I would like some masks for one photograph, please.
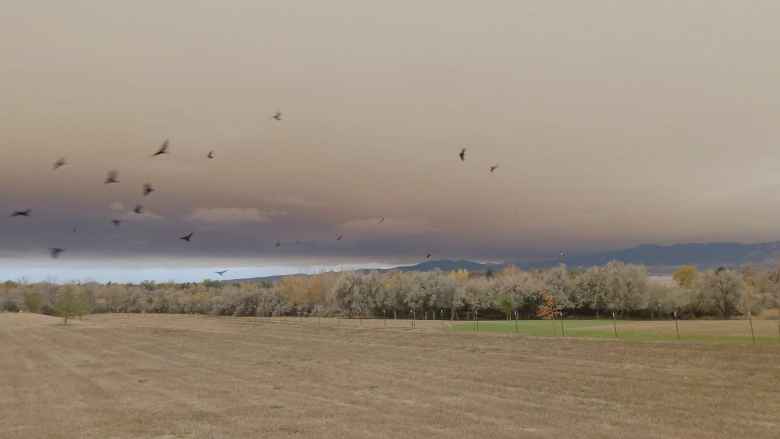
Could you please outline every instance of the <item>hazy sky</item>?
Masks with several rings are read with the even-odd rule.
[[[189,279],[223,266],[273,272],[357,264],[415,263],[431,251],[435,258],[520,259],[622,247],[642,243],[780,240],[780,90],[778,1],[490,1],[486,2],[345,0],[284,2],[237,0],[229,1],[37,2],[5,0],[0,20],[0,210],[33,209],[32,218],[5,218],[0,229],[0,278],[57,276],[134,278]],[[149,157],[166,137],[172,142],[170,156]],[[109,169],[119,169],[120,185],[102,184]],[[48,260],[48,247],[68,248],[60,260]],[[145,181],[159,189],[145,199],[140,194]],[[140,201],[149,213],[141,217],[128,212]],[[52,163],[63,155],[70,164],[52,172]],[[189,245],[176,238],[192,230],[196,235]],[[117,230],[110,223],[112,217],[128,220]],[[456,156],[463,146],[469,148],[464,164]],[[284,121],[270,120],[276,110],[284,112]]]

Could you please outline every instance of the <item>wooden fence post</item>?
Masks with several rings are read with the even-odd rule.
[[[616,316],[614,310],[612,313],[613,324],[614,334],[617,339],[618,337],[618,335],[616,321]]]
[[[752,322],[752,314],[750,310],[748,310],[748,319],[750,327],[751,335],[753,344],[756,344],[756,340],[755,336],[754,329]]]
[[[677,340],[680,340],[680,333],[679,328],[678,315],[677,311],[674,311],[674,317],[675,325]]]
[[[566,337],[564,322],[565,315],[563,310],[560,313],[560,321],[562,336]]]

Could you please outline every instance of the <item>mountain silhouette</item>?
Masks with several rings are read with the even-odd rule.
[[[579,254],[533,261],[523,260],[509,261],[505,263],[483,263],[464,259],[454,260],[445,259],[427,261],[412,265],[401,266],[385,269],[361,269],[355,271],[364,272],[376,271],[381,272],[396,271],[409,272],[450,271],[465,270],[476,273],[489,271],[496,272],[510,265],[525,269],[539,269],[553,267],[562,263],[571,268],[583,268],[604,265],[612,261],[645,265],[651,273],[670,273],[681,265],[694,265],[701,269],[712,268],[722,266],[735,267],[747,264],[772,264],[780,261],[780,241],[749,244],[732,242],[710,243],[691,243],[667,245],[644,244],[630,248],[611,251]],[[280,275],[255,278],[229,280],[225,282],[275,281],[288,276]]]

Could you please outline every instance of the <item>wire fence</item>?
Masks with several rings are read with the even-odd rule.
[[[780,320],[772,320],[747,318],[728,320],[681,320],[675,312],[672,319],[640,320],[622,320],[614,313],[602,319],[585,319],[571,318],[562,313],[557,313],[546,319],[522,319],[518,311],[512,312],[507,319],[481,319],[478,310],[465,312],[458,316],[442,312],[408,310],[404,312],[384,312],[380,315],[359,314],[330,316],[302,313],[294,315],[270,315],[257,318],[272,323],[313,326],[324,328],[362,329],[367,330],[390,329],[419,330],[444,330],[459,333],[504,333],[533,336],[608,338],[636,341],[691,341],[758,344],[774,343],[780,345]]]

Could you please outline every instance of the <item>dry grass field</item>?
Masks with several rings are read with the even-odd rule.
[[[630,342],[601,339],[532,337],[505,333],[473,333],[448,330],[441,322],[420,322],[416,331],[395,322],[346,322],[288,319],[221,318],[167,315],[94,315],[66,327],[58,319],[37,315],[0,313],[0,438],[461,438],[772,438],[780,437],[780,345],[713,344],[686,342]]]

